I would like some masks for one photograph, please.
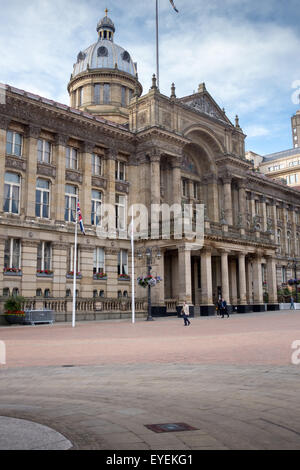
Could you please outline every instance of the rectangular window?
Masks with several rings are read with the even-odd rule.
[[[109,104],[110,102],[110,84],[104,84],[103,87],[103,103],[105,104]]]
[[[15,214],[19,214],[20,198],[20,188],[21,180],[20,176],[14,173],[6,172],[5,174],[4,197],[4,204],[3,211],[9,213]]]
[[[83,87],[80,87],[78,90],[78,106],[82,106],[83,102]]]
[[[116,229],[119,230],[125,230],[125,218],[126,200],[126,196],[116,195],[116,202],[115,206],[116,210]]]
[[[71,147],[67,147],[66,150],[66,168],[69,169],[73,169],[77,170],[78,168],[78,150],[75,148]]]
[[[188,181],[186,180],[182,180],[182,194],[184,197],[188,197]]]
[[[9,240],[5,240],[4,261],[4,268],[7,269],[20,269],[21,265],[21,241],[18,239],[7,239]]]
[[[37,258],[37,271],[47,271],[51,270],[51,266],[52,250],[51,242],[40,242],[38,247]]]
[[[128,275],[128,254],[127,250],[124,250],[122,248],[118,254],[118,275]]]
[[[38,161],[40,162],[47,163],[51,163],[51,153],[52,147],[51,143],[45,140],[41,139],[39,139],[38,142]]]
[[[194,196],[193,194],[194,199],[198,199],[198,185],[195,181],[193,184],[193,188]]]
[[[77,191],[77,187],[75,186],[70,185],[66,185],[65,190],[65,221],[68,222],[75,222],[76,218],[76,211]]]
[[[101,216],[102,198],[102,194],[101,192],[96,190],[92,190],[92,200],[91,219],[91,224],[95,226],[99,225],[101,222]]]
[[[98,247],[94,249],[94,258],[93,273],[96,274],[101,273],[101,274],[105,273],[105,253],[103,248]]]
[[[96,154],[92,154],[92,174],[95,176],[101,176],[103,172],[102,169],[102,157]]]
[[[125,181],[125,163],[121,161],[116,161],[116,172],[115,177],[116,175],[116,180],[123,181]]]
[[[12,155],[20,157],[22,156],[22,142],[23,138],[22,135],[16,132],[11,131],[7,131],[6,152],[8,155]]]
[[[126,107],[127,106],[126,97],[126,88],[127,87],[123,86],[121,88],[121,105],[122,107]]]
[[[49,181],[45,180],[39,178],[38,180],[37,178],[36,189],[36,217],[41,218],[46,218],[48,219],[50,215],[50,185]]]
[[[99,84],[95,84],[94,87],[94,104],[99,105],[100,103],[100,99],[101,85]]]

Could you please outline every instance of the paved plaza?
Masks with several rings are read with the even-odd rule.
[[[184,328],[182,319],[174,318],[158,319],[153,322],[139,320],[133,325],[127,320],[77,323],[75,330],[69,324],[0,327],[0,337],[6,347],[6,366],[0,366],[0,449],[72,449],[139,450],[244,449],[300,449],[300,405],[299,400],[300,366],[292,363],[292,343],[300,338],[300,311],[281,311],[232,316],[228,319],[217,317],[202,317],[191,319],[192,325]],[[165,423],[186,423],[196,430],[156,433],[145,426]],[[16,439],[15,426],[19,426],[20,436]]]

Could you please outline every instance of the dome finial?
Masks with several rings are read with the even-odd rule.
[[[107,18],[109,10],[106,8],[105,11],[105,15]]]

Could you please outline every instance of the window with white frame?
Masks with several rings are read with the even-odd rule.
[[[13,238],[5,240],[4,259],[4,266],[5,270],[14,269],[20,269],[21,265],[21,243],[20,239],[14,239]]]
[[[66,185],[65,188],[65,221],[68,222],[75,222],[76,218],[76,211],[77,191],[77,187],[72,185]]]
[[[279,228],[277,231],[277,244],[279,245],[278,250],[280,254],[281,251],[281,231]]]
[[[189,192],[188,189],[188,181],[183,179],[182,182],[182,194],[184,197],[188,197]]]
[[[38,142],[38,162],[47,163],[51,163],[51,159],[52,147],[51,143],[43,139],[39,139]]]
[[[5,172],[4,198],[4,202],[3,211],[9,213],[15,214],[19,214],[20,208],[20,199],[21,177],[17,174],[9,172]]]
[[[78,150],[75,148],[71,147],[67,146],[69,147],[66,147],[66,168],[68,169],[72,169],[77,170],[78,168]]]
[[[94,254],[93,273],[96,274],[101,274],[105,273],[105,253],[104,249],[100,247],[96,247],[94,250]]]
[[[106,82],[103,86],[103,103],[105,104],[109,104],[110,102],[110,84],[106,84]]]
[[[116,196],[115,210],[116,220],[116,229],[119,230],[125,230],[125,223],[126,203],[126,197],[118,194]]]
[[[290,255],[291,253],[291,234],[288,230],[287,235],[287,254]]]
[[[74,272],[74,245],[71,245],[69,249],[69,272]],[[76,273],[78,274],[80,271],[80,250],[78,244],[77,246],[77,250],[76,267]]]
[[[122,161],[116,161],[116,171],[115,176],[116,180],[123,181],[125,181],[126,176],[125,173],[125,163]]]
[[[92,156],[92,174],[95,176],[101,176],[103,173],[103,164],[102,157],[99,155],[93,153]]]
[[[96,190],[92,190],[92,196],[91,221],[91,225],[98,226],[101,222],[101,218],[102,212],[101,214],[102,200],[102,194],[100,191]]]
[[[37,258],[37,270],[38,272],[42,272],[51,270],[52,249],[52,245],[51,242],[48,242],[43,241],[38,244]]]
[[[126,88],[125,86],[121,86],[121,105],[122,107],[126,107],[127,106],[126,95]]]
[[[22,146],[23,138],[22,134],[12,131],[7,131],[6,152],[8,155],[12,155],[20,157],[22,156]]]
[[[50,215],[50,182],[46,180],[39,178],[37,179],[36,188],[36,217],[41,218],[46,218],[48,219]]]
[[[193,195],[194,199],[198,199],[198,184],[199,183],[195,182],[193,184],[193,193],[194,193]]]
[[[118,254],[118,275],[128,275],[128,251],[123,249],[122,248]]]
[[[95,84],[94,87],[94,104],[98,105],[100,104],[100,100],[101,86],[100,84]]]
[[[283,265],[281,269],[282,283],[286,283],[287,279],[286,271],[286,267],[284,266]]]

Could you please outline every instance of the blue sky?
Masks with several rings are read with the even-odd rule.
[[[175,83],[177,96],[185,96],[197,89],[199,83],[205,82],[208,90],[220,106],[225,108],[228,116],[233,122],[236,114],[240,116],[240,124],[247,136],[246,149],[262,154],[283,150],[292,147],[290,118],[300,107],[296,97],[300,92],[300,15],[299,0],[209,0],[174,0],[179,15],[172,8],[168,0],[160,0],[160,91],[169,96],[171,83]],[[8,1],[0,0],[1,11],[0,24],[0,82],[9,84],[67,104],[69,100],[66,88],[78,52],[97,40],[96,24],[103,17],[106,6],[116,27],[115,42],[127,49],[138,64],[139,78],[146,93],[151,85],[151,77],[155,70],[155,0],[13,0]]]

